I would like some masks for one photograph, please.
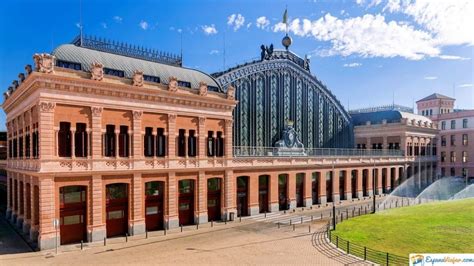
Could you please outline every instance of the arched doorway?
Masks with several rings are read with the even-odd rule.
[[[268,212],[269,202],[269,192],[268,194],[269,188],[269,176],[267,175],[262,175],[260,176],[259,177],[259,212],[262,213]]]
[[[357,198],[357,177],[358,173],[357,170],[352,170],[351,173],[351,190],[352,198]]]
[[[60,241],[61,245],[75,243],[82,241],[86,241],[87,237],[87,232],[86,228],[87,224],[87,186],[66,186],[59,189],[60,215]]]
[[[384,194],[387,193],[388,190],[387,185],[387,170],[388,169],[384,168],[381,170],[382,180],[382,191]]]
[[[248,185],[249,177],[247,176],[241,176],[237,177],[237,215],[240,216],[248,216],[248,191],[249,187]]]
[[[180,180],[179,183],[179,221],[181,225],[190,225],[194,224],[194,193],[195,188],[194,184],[194,180],[190,179],[186,179],[184,180]]]
[[[372,171],[372,175],[374,179],[374,183],[372,184],[375,184],[373,188],[374,194],[375,195],[379,195],[379,191],[378,188],[379,184],[379,180],[378,175],[380,174],[378,169],[373,169]]]
[[[345,190],[345,186],[346,178],[345,180],[346,172],[347,171],[343,170],[339,172],[339,192],[340,200],[344,200],[346,199]]]
[[[396,169],[397,168],[390,168],[390,177],[391,191],[388,192],[390,192],[394,190],[397,186],[399,184],[395,183],[398,181],[396,179],[395,181]]]
[[[221,220],[221,199],[222,183],[220,178],[211,178],[207,180],[207,189],[208,193],[207,197],[208,219],[210,221],[214,221]]]
[[[128,231],[128,184],[122,183],[114,183],[106,186],[106,225],[107,237],[111,237],[125,235]]]
[[[163,229],[164,225],[164,192],[165,182],[159,181],[153,181],[145,183],[145,213],[146,227],[147,231],[159,230]]]
[[[318,204],[319,196],[319,191],[318,182],[320,173],[319,172],[316,172],[312,173],[312,203],[314,204]]]
[[[281,174],[278,176],[279,190],[278,188],[279,198],[279,210],[287,210],[289,209],[288,192],[288,175],[286,174]]]
[[[369,196],[368,186],[369,182],[369,175],[368,169],[364,169],[363,171],[362,186],[363,192],[363,196],[365,197]]]
[[[327,202],[332,202],[333,200],[333,180],[332,182],[333,177],[333,173],[334,172],[330,171],[326,173],[326,190]]]
[[[304,205],[304,184],[305,174],[303,173],[299,173],[297,174],[296,175],[296,193],[297,207],[303,207]]]

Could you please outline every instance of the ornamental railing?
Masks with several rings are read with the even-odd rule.
[[[364,157],[383,157],[404,156],[403,150],[375,149],[357,149],[335,148],[313,148],[289,149],[270,147],[241,146],[240,146],[233,146],[233,155],[236,157],[339,157],[343,156]]]

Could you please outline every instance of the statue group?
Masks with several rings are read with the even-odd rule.
[[[269,47],[262,44],[260,48],[261,48],[261,61],[270,59],[273,53],[273,44],[269,44],[271,45]]]

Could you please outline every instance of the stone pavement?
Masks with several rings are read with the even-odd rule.
[[[31,252],[32,250],[27,244],[13,228],[5,219],[1,213],[2,217],[0,217],[0,256],[4,254],[11,254],[20,253]],[[0,259],[1,262],[1,256]]]

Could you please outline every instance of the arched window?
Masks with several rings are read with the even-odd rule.
[[[164,157],[166,154],[166,138],[164,134],[164,128],[158,128],[157,131],[156,151],[156,155],[159,157]]]
[[[213,136],[214,132],[212,131],[208,131],[207,148],[207,155],[208,157],[212,157],[215,156],[215,140]]]
[[[105,148],[104,155],[107,157],[114,157],[115,155],[115,130],[115,125],[106,125],[106,132],[104,136],[104,150]]]
[[[154,154],[154,139],[152,134],[153,128],[149,127],[147,127],[145,128],[144,145],[144,156],[147,157],[152,157]]]
[[[60,128],[58,134],[58,156],[61,157],[71,157],[71,138],[70,123],[68,122],[60,122]]]
[[[191,157],[195,157],[196,155],[196,143],[195,130],[191,130],[189,131],[188,142],[188,156]]]
[[[222,157],[224,154],[224,140],[222,136],[223,135],[221,131],[219,131],[217,132],[216,147],[216,156],[218,157]]]
[[[122,126],[124,125],[120,126],[119,139],[119,157],[129,157],[129,139],[128,126]]]
[[[178,156],[183,157],[187,156],[186,155],[185,135],[185,131],[184,129],[180,129],[179,131],[178,140]]]
[[[87,142],[88,136],[87,137],[86,127],[87,127],[85,123],[77,123],[76,125],[75,140],[75,156],[78,157],[87,157],[88,151],[87,146],[88,140]]]

